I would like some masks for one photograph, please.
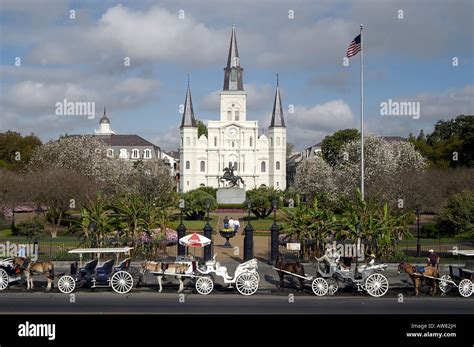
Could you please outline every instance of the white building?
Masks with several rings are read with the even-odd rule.
[[[278,81],[275,96],[271,123],[268,129],[268,136],[259,133],[258,121],[247,120],[246,104],[247,94],[244,89],[243,78],[243,69],[240,64],[235,31],[233,27],[230,43],[227,64],[224,70],[224,84],[223,89],[220,93],[220,121],[208,121],[208,137],[203,135],[199,138],[194,113],[189,82],[186,95],[185,104],[180,131],[180,190],[184,192],[203,186],[211,186],[217,188],[222,185],[217,178],[223,175],[223,169],[230,166],[234,166],[234,174],[241,176],[244,181],[246,190],[262,186],[272,186],[283,191],[286,187],[286,131]]]

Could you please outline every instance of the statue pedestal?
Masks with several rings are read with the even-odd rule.
[[[219,188],[216,195],[218,204],[242,204],[246,200],[246,196],[245,189],[241,188],[233,187],[229,187],[231,188]]]

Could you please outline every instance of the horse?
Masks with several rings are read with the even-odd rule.
[[[13,261],[15,265],[20,267],[20,269],[25,275],[26,280],[27,284],[27,290],[32,290],[34,287],[33,279],[33,275],[45,275],[48,281],[46,291],[49,292],[52,287],[52,283],[54,279],[54,263],[47,261],[38,261],[34,262],[27,258],[21,257],[15,257]]]
[[[415,296],[419,296],[419,291],[422,281],[430,280],[432,283],[430,293],[433,297],[436,293],[437,289],[437,281],[434,279],[427,278],[423,276],[430,276],[435,278],[439,278],[439,272],[436,267],[428,266],[423,267],[426,269],[423,273],[418,272],[417,266],[405,262],[401,262],[398,266],[398,270],[397,272],[399,276],[402,270],[407,273],[413,282],[415,289]]]
[[[304,267],[299,261],[293,262],[289,262],[285,263],[281,258],[281,254],[278,254],[275,265],[275,268],[292,273],[305,277],[305,274]],[[285,273],[281,271],[278,271],[279,276],[280,280],[280,284],[276,286],[279,288],[282,288],[284,279]],[[298,277],[300,284],[300,285],[297,290],[302,290],[304,286],[304,279],[299,277]]]
[[[158,273],[163,273],[157,275],[158,282],[159,286],[159,292],[162,293],[162,278],[167,274],[171,275],[175,275],[178,279],[180,284],[179,286],[178,293],[181,293],[184,289],[184,281],[181,276],[186,273],[190,266],[190,264],[186,263],[169,263],[150,261],[145,261],[142,265],[142,272],[144,273],[148,271]]]

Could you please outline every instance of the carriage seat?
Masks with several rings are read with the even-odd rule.
[[[98,262],[98,259],[93,259],[95,260],[88,261],[85,265],[85,266],[79,269],[79,273],[84,276],[91,275],[93,275]]]
[[[112,259],[103,263],[102,266],[98,267],[96,270],[96,280],[101,281],[107,281],[108,278],[112,271],[114,263],[114,260]]]
[[[120,262],[118,266],[114,267],[114,272],[122,271],[126,271],[129,267],[131,262],[131,258],[127,258]]]
[[[220,272],[227,273],[227,268],[225,266],[221,266],[219,262],[216,262],[215,265],[215,270]]]

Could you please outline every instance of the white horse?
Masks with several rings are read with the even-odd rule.
[[[143,272],[149,271],[151,273],[157,276],[159,287],[159,292],[162,293],[162,278],[166,275],[171,275],[177,277],[180,283],[178,293],[181,293],[184,289],[184,283],[183,276],[188,270],[191,264],[185,263],[169,263],[150,261],[145,261],[142,265]]]

